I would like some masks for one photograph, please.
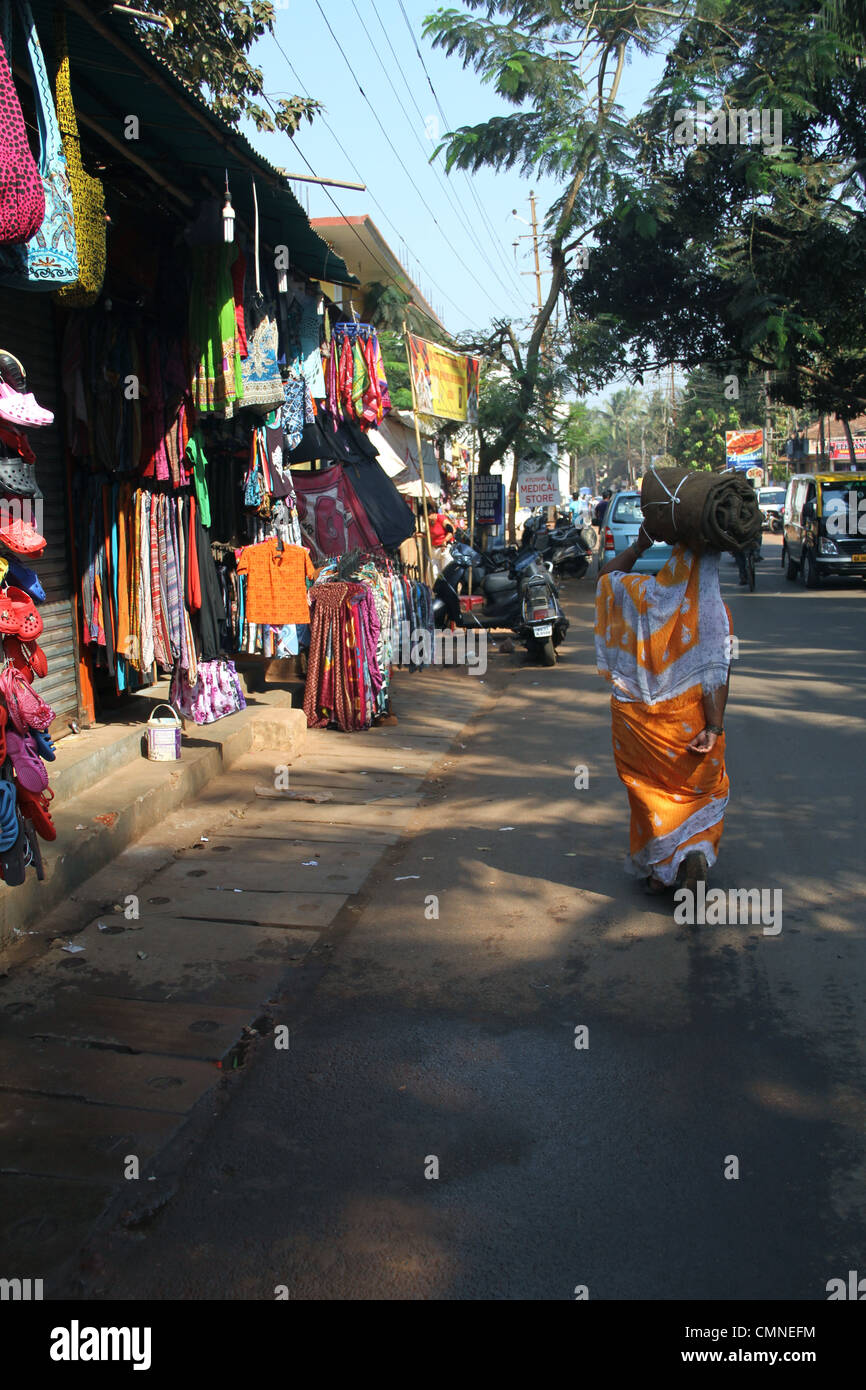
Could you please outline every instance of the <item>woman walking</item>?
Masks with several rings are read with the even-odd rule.
[[[724,714],[729,684],[731,619],[719,588],[719,551],[696,555],[682,544],[675,545],[669,560],[656,576],[629,572],[652,542],[642,525],[637,542],[601,568],[596,599],[596,648],[599,673],[610,681],[613,746],[617,772],[627,788],[631,812],[629,871],[644,878],[648,892],[661,893],[678,883],[693,890],[717,858],[729,788],[725,764]]]

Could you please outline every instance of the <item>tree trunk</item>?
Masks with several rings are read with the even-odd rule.
[[[854,444],[849,421],[846,417],[842,420],[848,446],[849,458],[852,467],[856,472],[856,458]]]
[[[822,469],[826,462],[826,457],[825,418],[822,413],[819,417],[820,444],[821,458],[820,463]]]

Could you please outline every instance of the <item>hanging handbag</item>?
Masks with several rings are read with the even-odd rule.
[[[0,248],[0,284],[23,289],[48,289],[76,283],[79,271],[73,217],[72,195],[48,76],[28,0],[17,0],[18,11],[27,39],[40,142],[39,173],[42,181],[45,212],[41,225],[26,243]]]
[[[245,482],[244,493],[244,509],[257,511],[262,504],[263,494],[262,481],[257,456],[248,472]]]
[[[0,34],[0,244],[16,244],[26,242],[39,228],[45,216],[45,198],[43,184],[28,141],[23,115],[14,84],[3,36]]]
[[[261,289],[259,252],[259,218],[256,188],[253,180],[252,185],[254,208],[254,265],[255,291],[251,287],[248,301],[245,305],[245,320],[249,353],[242,363],[243,385],[243,405],[271,409],[283,404],[283,384],[278,360],[279,334],[274,302],[265,299]]]
[[[55,292],[55,300],[65,307],[88,307],[96,301],[102,289],[106,265],[106,221],[104,191],[101,181],[87,174],[82,165],[78,127],[72,98],[66,37],[65,15],[59,6],[56,15],[56,49],[58,60],[56,83],[57,112],[71,188],[75,236],[78,254],[79,272],[77,281]]]

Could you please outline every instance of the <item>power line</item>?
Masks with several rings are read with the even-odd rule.
[[[319,0],[314,1],[359,91],[374,117],[386,142],[397,160],[404,173],[426,209],[446,244],[469,275],[480,292],[490,299],[489,293],[483,288],[475,275],[451,241],[408,169],[406,165],[390,138],[375,108],[363,88],[346,54],[325,13]]]
[[[446,127],[450,129],[450,123],[434,86],[411,24],[403,4],[403,0],[397,0],[419,62],[423,71],[438,111]],[[466,170],[462,171],[468,187],[490,236],[493,244],[509,273],[513,273],[498,244],[497,235]]]
[[[410,130],[436,180],[487,267],[509,299],[514,293],[513,287],[506,285],[501,276],[487,255],[483,244],[469,221],[464,220],[463,211],[457,202],[453,189],[443,179],[431,161],[412,120],[407,111],[398,91],[354,0],[351,0],[352,6],[372,48],[375,57],[384,74]],[[410,89],[407,77],[376,9],[374,3],[372,7],[382,30],[402,79],[422,123],[426,122]]]
[[[342,211],[326,185],[320,185],[342,220],[353,233],[366,254],[370,255],[389,280],[403,293],[402,287],[389,268],[385,266],[375,252],[369,248],[354,226]],[[230,46],[245,65],[250,68],[249,62],[239,51],[229,35],[222,32],[222,19],[212,0],[208,0],[219,27]],[[318,179],[318,175],[310,162],[295,142],[294,147],[308,169]],[[266,93],[260,93],[274,116],[279,115]],[[448,295],[444,295],[459,313],[463,312]],[[362,175],[358,174],[361,182],[365,182]],[[436,289],[445,294],[437,284]]]
[[[347,151],[325,116],[320,112],[316,117],[327,129],[349,165],[360,181],[366,185],[369,198],[380,214],[383,220],[391,228],[399,242],[404,244],[408,252],[427,276],[433,286],[458,314],[466,318],[465,308],[458,305],[425,269],[421,262],[370,188],[367,180]],[[302,93],[306,96],[310,95],[294,66],[273,31],[272,36],[289,70]],[[402,287],[391,271],[385,267],[372,250],[370,253],[392,282],[402,291]],[[367,250],[366,244],[342,212],[337,208],[342,218],[353,231],[363,247]],[[307,167],[311,168],[295,140],[294,145]],[[481,328],[474,320],[469,320],[476,328]],[[332,203],[337,207],[335,200],[328,194]],[[412,279],[407,270],[407,279]]]

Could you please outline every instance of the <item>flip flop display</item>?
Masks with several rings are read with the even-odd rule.
[[[41,880],[46,878],[38,840],[55,841],[57,833],[49,809],[54,794],[48,784],[47,763],[56,761],[57,751],[48,731],[56,714],[33,687],[34,678],[43,679],[48,673],[48,658],[37,642],[45,624],[35,605],[46,601],[46,592],[37,574],[20,559],[0,553],[0,878],[8,888],[25,884],[28,868]],[[28,386],[24,367],[15,355],[0,346],[0,498],[7,493],[19,498],[42,498],[36,479],[34,453],[23,430],[51,425],[55,415],[40,406]],[[18,556],[39,556],[48,544],[34,524],[37,518],[30,510],[30,521],[22,518],[20,501],[0,507],[0,546]]]

